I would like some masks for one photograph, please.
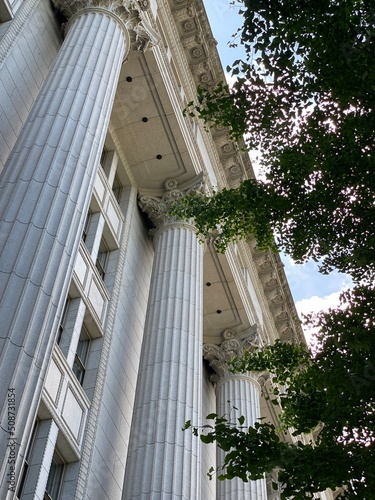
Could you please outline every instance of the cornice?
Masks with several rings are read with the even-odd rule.
[[[185,54],[183,43],[178,43],[180,41],[180,36],[176,26],[172,9],[168,0],[159,0],[159,21],[162,25],[166,38],[166,42],[170,51],[173,56],[173,61],[179,72],[180,81],[183,82],[183,87],[184,95],[181,101],[181,111],[185,108],[188,102],[195,99],[197,86],[195,82]],[[204,129],[204,124],[196,119],[194,125],[199,128],[206,149],[211,160],[216,180],[212,185],[215,189],[218,187],[223,188],[226,184],[226,179],[223,171],[220,167],[220,162],[212,137]],[[200,161],[200,168],[207,172],[202,156],[197,145],[197,141],[193,127],[193,122],[191,117],[187,116],[185,118],[189,133],[195,146],[194,149],[198,152],[197,155]],[[170,69],[170,63],[167,66],[172,78],[171,81],[174,82],[175,78]],[[177,90],[177,95],[181,93]],[[186,4],[189,2],[180,2]]]
[[[203,84],[211,86],[220,81],[225,81],[225,76],[216,47],[217,43],[213,36],[202,1],[198,0],[193,1],[185,0],[163,0],[162,5],[166,7],[165,15],[170,18],[163,27],[170,33],[171,41],[180,40],[179,44],[172,42],[173,52],[184,72],[184,81],[188,86],[188,92],[187,97],[188,101],[195,100],[197,87]],[[197,124],[201,131],[204,143],[213,160],[214,171],[218,181],[217,188],[229,187],[233,188],[238,186],[241,181],[254,176],[248,154],[243,152],[244,143],[236,144],[228,138],[228,129],[215,127],[209,134],[205,129],[202,122],[197,120]]]
[[[252,260],[255,266],[265,299],[280,339],[287,341],[305,342],[303,331],[300,323],[284,270],[284,266],[280,258],[279,254],[269,251],[258,251],[255,240],[249,242],[244,242],[243,248],[247,254],[248,259]]]

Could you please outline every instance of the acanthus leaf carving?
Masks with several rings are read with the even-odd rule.
[[[184,189],[182,186],[179,190],[176,179],[168,179],[165,183],[166,192],[162,196],[158,197],[144,195],[139,197],[138,201],[142,211],[146,213],[151,221],[154,225],[156,231],[167,224],[179,222],[188,222],[186,221],[179,221],[173,216],[169,212],[173,203],[193,192],[204,192],[204,178],[199,178],[196,182]]]
[[[125,28],[130,38],[130,46],[131,50],[140,51],[145,51],[150,45],[155,45],[160,41],[160,36],[151,25],[147,18],[146,11],[149,7],[149,0],[53,0],[54,4],[64,15],[68,19],[82,11],[99,9],[108,11],[117,18]]]
[[[246,351],[250,351],[257,347],[259,342],[258,325],[254,324],[247,332],[235,335],[231,330],[224,330],[222,335],[224,339],[220,345],[212,344],[204,344],[203,349],[203,356],[208,361],[210,366],[215,372],[211,377],[211,381],[215,383],[219,382],[221,379],[229,375],[229,368],[228,363],[232,361],[233,359],[242,357]]]

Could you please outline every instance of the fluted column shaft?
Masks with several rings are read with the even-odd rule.
[[[127,35],[123,25],[114,15],[102,8],[77,11],[69,23],[67,35],[48,78],[24,128],[0,180],[0,379],[1,427],[0,446],[1,468],[0,499],[13,498],[14,493],[8,489],[7,477],[9,462],[7,398],[8,388],[12,388],[15,396],[15,427],[16,449],[15,474],[17,478],[26,445],[26,439],[34,420],[57,327],[56,312],[62,309],[64,298],[71,278],[73,265],[92,191],[93,182],[104,141],[122,62],[129,47]]]
[[[260,416],[260,388],[258,382],[249,374],[228,374],[219,381],[216,389],[217,401],[217,411],[218,415],[228,415],[233,406],[237,408],[236,417],[243,415],[245,418],[245,426],[255,425],[254,424]],[[234,478],[233,480],[217,481],[217,500],[266,500],[267,496],[265,479],[254,481],[244,482],[238,478]],[[220,468],[224,461],[224,452],[218,448],[217,460],[217,464]]]
[[[202,245],[198,242],[194,228],[186,224],[167,224],[155,236],[155,254],[136,394],[123,494],[123,500],[138,499],[159,500],[164,498],[193,500],[200,498],[200,461],[199,457],[200,443],[191,433],[181,431],[185,421],[189,419],[198,424],[201,408],[202,325]]]

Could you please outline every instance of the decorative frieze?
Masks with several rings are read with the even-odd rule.
[[[184,48],[189,50],[194,48],[195,47],[200,45],[203,43],[201,37],[198,33],[194,33],[189,36],[186,36],[180,40]]]

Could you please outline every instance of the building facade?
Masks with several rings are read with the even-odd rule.
[[[167,214],[171,202],[190,193],[232,187],[254,175],[248,158],[229,138],[226,129],[218,127],[207,132],[199,122],[182,114],[187,103],[195,98],[197,84],[218,82],[224,77],[202,0],[0,0],[0,399],[1,403],[0,470],[0,499],[40,499],[143,500],[170,499],[201,500],[278,499],[267,478],[253,483],[209,481],[206,472],[223,458],[213,445],[202,447],[199,439],[181,430],[187,420],[198,426],[208,413],[230,414],[234,405],[250,424],[262,415],[275,423],[275,408],[263,397],[270,381],[253,375],[228,374],[226,362],[252,346],[272,343],[276,338],[302,340],[302,332],[294,320],[296,314],[279,256],[257,251],[252,241],[231,245],[224,256],[216,253],[211,241],[200,242],[192,221],[175,220]]]

